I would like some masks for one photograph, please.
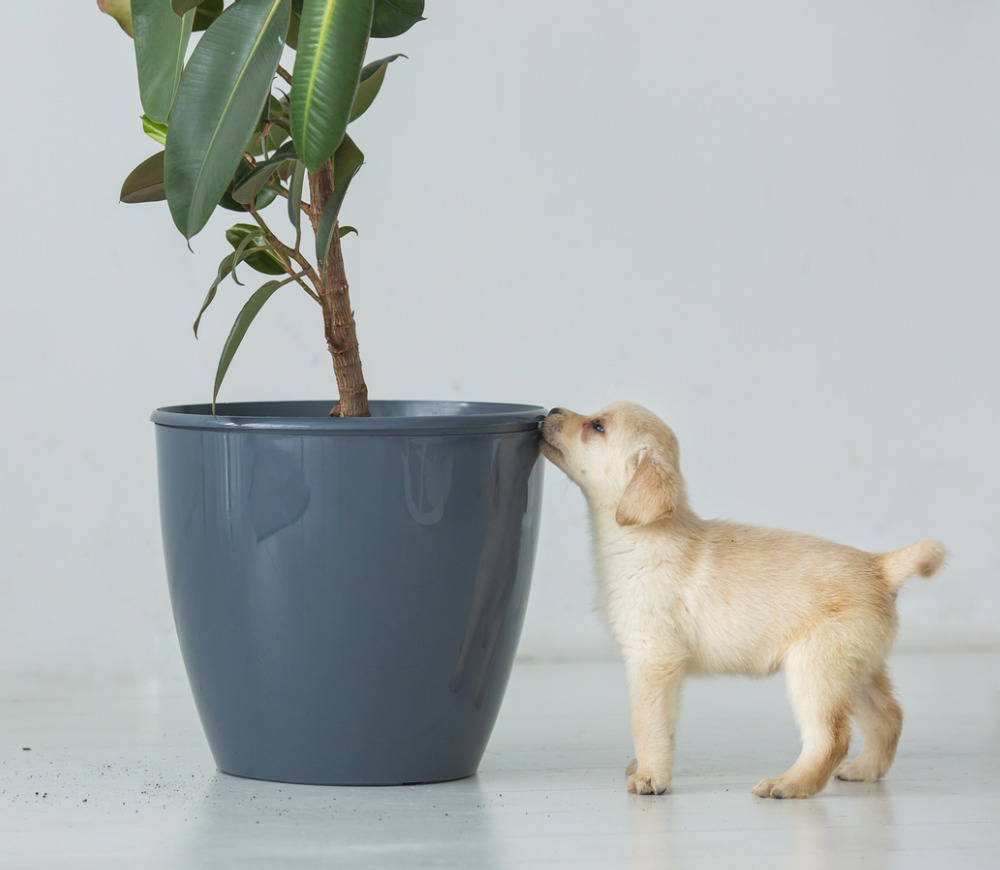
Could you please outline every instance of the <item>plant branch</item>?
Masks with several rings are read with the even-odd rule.
[[[318,303],[322,305],[322,301],[317,291],[321,286],[320,277],[311,264],[301,253],[298,249],[298,244],[294,250],[283,244],[269,227],[255,208],[251,208],[250,213],[261,229],[272,250],[282,263],[289,275],[295,279],[306,293]],[[295,275],[291,266],[292,260],[303,270]],[[315,289],[310,288],[301,278],[308,277]]]

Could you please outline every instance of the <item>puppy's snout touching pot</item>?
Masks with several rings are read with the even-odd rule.
[[[550,410],[543,423],[543,432],[555,433],[560,430],[564,422],[563,417],[564,413],[563,409],[557,407]]]

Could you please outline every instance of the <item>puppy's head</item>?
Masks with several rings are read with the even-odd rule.
[[[620,526],[645,525],[675,514],[686,507],[683,484],[679,469],[679,450],[676,436],[663,422],[646,409],[630,403],[618,402],[593,415],[582,415],[560,408],[551,411],[542,425],[542,453],[563,471],[583,490],[593,510],[610,512]]]

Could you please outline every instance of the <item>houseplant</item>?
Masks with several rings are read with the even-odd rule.
[[[231,245],[196,317],[195,331],[223,281],[252,269],[268,277],[246,300],[221,351],[210,404],[164,407],[154,413],[165,558],[179,642],[206,735],[221,771],[258,778],[317,783],[372,784],[444,780],[474,773],[497,715],[523,619],[537,533],[542,465],[536,462],[539,407],[480,403],[368,402],[341,246],[340,207],[364,157],[346,127],[370,107],[398,53],[365,63],[369,40],[401,35],[422,19],[424,0],[98,0],[134,38],[144,130],[164,146],[127,176],[120,197],[127,202],[167,201],[174,223],[187,240],[199,233],[217,207],[243,213],[226,235]],[[216,403],[226,372],[249,326],[268,298],[286,286],[306,293],[319,305],[340,397],[333,402]],[[281,64],[287,48],[296,51],[292,70]],[[271,214],[288,220],[283,239]]]

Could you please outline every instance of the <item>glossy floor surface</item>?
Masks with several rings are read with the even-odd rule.
[[[518,664],[479,776],[436,786],[360,789],[296,786],[236,779],[215,772],[185,684],[140,688],[99,687],[23,678],[0,678],[0,868],[245,868],[351,867],[784,868],[995,868],[1000,861],[1000,653],[899,653],[891,665],[907,718],[896,764],[883,784],[832,783],[819,797],[804,801],[764,801],[749,794],[757,779],[783,771],[799,747],[780,679],[691,681],[686,687],[677,741],[677,761],[672,793],[655,799],[626,795],[624,773],[630,749],[622,668],[616,663]]]

